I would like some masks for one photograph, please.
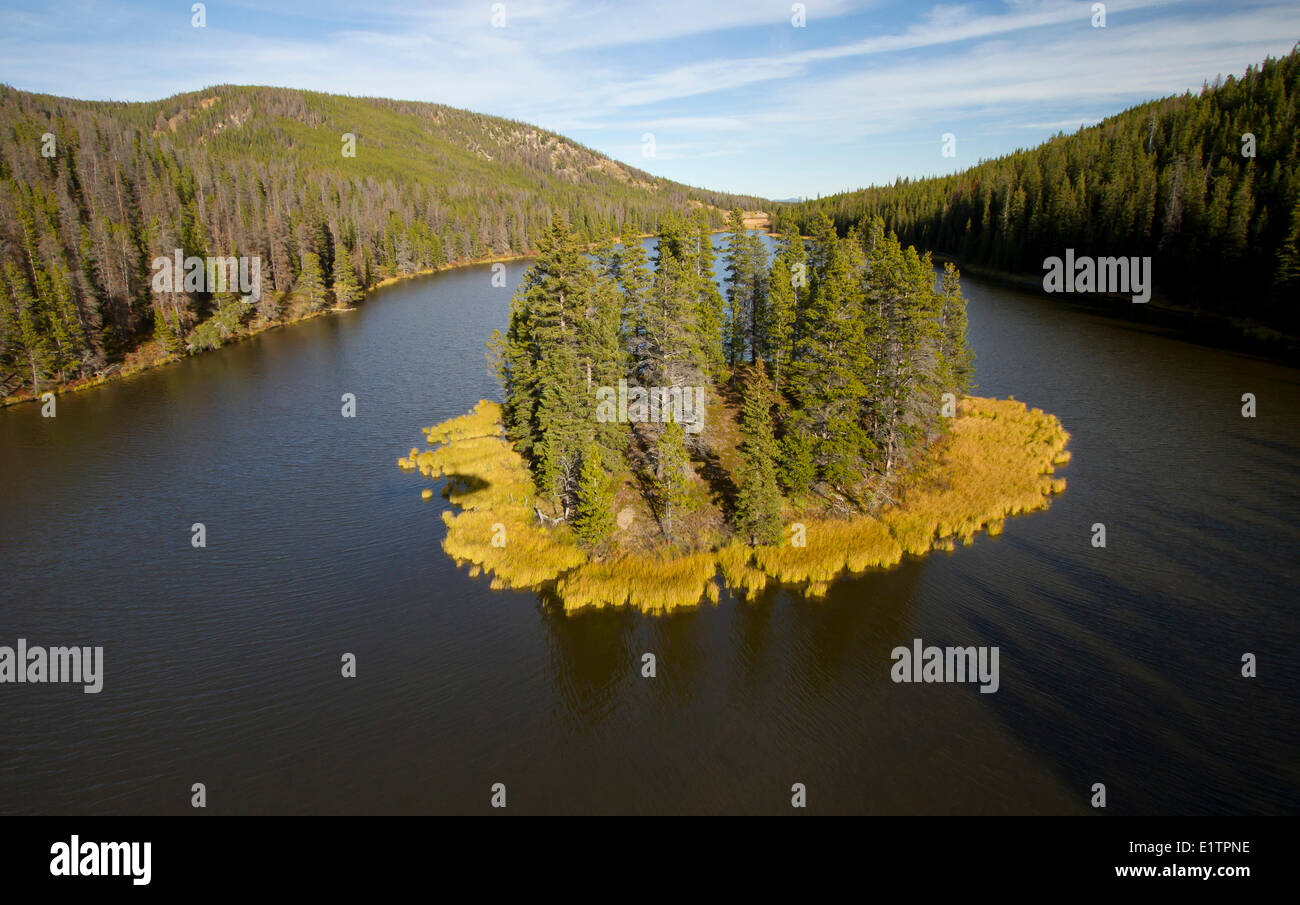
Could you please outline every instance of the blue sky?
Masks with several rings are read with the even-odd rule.
[[[219,83],[262,84],[439,102],[530,122],[556,131],[650,172],[699,186],[776,198],[810,196],[959,169],[1104,117],[1138,101],[1199,88],[1203,82],[1289,51],[1300,38],[1300,2],[1287,0],[1114,0],[1106,3],[1106,27],[1095,28],[1092,0],[986,0],[936,3],[875,0],[805,0],[804,26],[796,28],[794,4],[785,0],[535,0],[376,3],[311,0],[206,3],[206,28],[192,28],[191,0],[124,3],[5,0],[0,13],[0,80],[19,88],[91,99],[150,100]],[[956,157],[941,155],[943,134],[956,136]]]

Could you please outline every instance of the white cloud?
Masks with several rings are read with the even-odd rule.
[[[854,146],[859,159],[841,161],[840,170],[816,176],[837,187],[865,182],[863,166],[892,139],[903,147],[950,130],[1018,143],[1030,132],[1070,131],[1138,100],[1194,89],[1220,72],[1238,72],[1268,53],[1286,53],[1300,32],[1300,5],[1290,2],[1241,6],[1194,0],[1108,0],[1108,28],[1092,29],[1087,0],[1010,0],[992,11],[973,2],[941,2],[921,10],[848,0],[808,1],[808,28],[791,28],[786,0],[667,0],[644,4],[599,0],[505,0],[506,28],[491,27],[491,2],[391,5],[361,12],[323,0],[297,0],[270,13],[251,0],[241,6],[209,4],[207,29],[190,29],[187,3],[174,17],[98,5],[0,10],[0,79],[24,88],[88,97],[146,100],[222,82],[283,85],[332,92],[434,101],[515,118],[567,133],[653,172],[661,162],[725,158],[730,173],[766,173],[773,155],[821,159],[826,146]],[[641,159],[639,140],[644,131],[657,133],[657,160]],[[714,171],[678,169],[674,177],[704,185]],[[813,194],[819,185],[771,186],[780,195]]]

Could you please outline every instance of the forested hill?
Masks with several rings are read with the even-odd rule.
[[[355,300],[362,289],[386,278],[455,262],[532,250],[554,212],[564,212],[581,238],[618,230],[628,221],[639,231],[655,231],[664,214],[693,212],[720,226],[726,209],[759,207],[755,200],[694,189],[632,169],[558,135],[521,123],[436,105],[257,87],[220,86],[147,103],[89,102],[28,93],[0,85],[0,398],[115,369],[127,363],[209,347],[257,326]],[[180,249],[187,256],[258,256],[264,288],[255,307],[206,292],[153,292],[152,261]]]
[[[818,212],[826,212],[840,229],[879,215],[904,243],[955,256],[963,264],[1042,276],[1044,259],[1073,247],[1080,256],[1151,256],[1155,287],[1177,303],[1263,322],[1293,334],[1300,333],[1300,123],[1296,112],[1300,87],[1300,50],[1204,88],[1201,92],[1145,103],[1071,135],[1060,135],[1041,146],[982,163],[956,175],[897,183],[778,208],[776,226],[810,228]],[[1250,151],[1247,133],[1254,136],[1253,158],[1242,153]]]

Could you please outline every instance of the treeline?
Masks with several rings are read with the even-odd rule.
[[[613,492],[624,480],[642,489],[667,542],[690,545],[695,540],[679,531],[681,520],[704,496],[688,465],[692,449],[700,459],[718,452],[720,426],[707,418],[700,433],[689,433],[671,416],[639,423],[600,417],[598,392],[623,380],[641,387],[707,387],[740,409],[740,437],[731,503],[731,531],[751,543],[776,541],[787,497],[843,511],[865,511],[886,498],[897,467],[941,430],[946,394],[959,395],[971,386],[971,355],[966,344],[966,314],[956,269],[948,264],[937,284],[929,257],[901,244],[877,219],[863,233],[852,227],[841,238],[825,216],[812,223],[810,242],[793,232],[781,239],[770,262],[762,238],[746,230],[739,209],[729,215],[722,292],[714,279],[714,253],[705,219],[665,219],[652,268],[637,237],[626,232],[617,248],[606,241],[590,256],[568,224],[556,218],[514,298],[508,330],[492,339],[505,391],[503,417],[507,435],[530,463],[540,495],[552,502],[555,517],[569,520],[586,546],[599,550],[613,532]]]
[[[32,94],[0,85],[0,398],[111,370],[134,352],[164,356],[214,346],[241,329],[353,302],[363,290],[386,278],[462,261],[531,251],[557,211],[565,211],[579,239],[623,229],[654,231],[665,213],[701,208],[715,225],[732,205],[758,207],[758,201],[693,189],[634,170],[556,135],[527,125],[437,105],[335,96],[284,89],[220,86],[151,103],[96,103]],[[208,291],[152,291],[152,262],[180,249],[186,257],[256,256],[261,259],[262,291],[255,308]]]
[[[1061,135],[1039,147],[983,163],[953,176],[912,180],[778,208],[776,227],[806,230],[819,214],[828,214],[840,230],[879,217],[907,243],[957,257],[959,262],[1011,272],[1041,273],[1044,259],[1073,247],[1078,254],[1097,256],[1151,256],[1156,286],[1174,301],[1206,310],[1258,320],[1291,333],[1300,332],[1300,318],[1295,301],[1300,290],[1300,140],[1297,101],[1300,91],[1300,49],[1190,94],[1140,105],[1069,136]]]

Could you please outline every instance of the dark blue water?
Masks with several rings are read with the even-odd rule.
[[[1017,290],[965,279],[980,394],[1018,397],[1058,415],[1072,434],[1067,490],[1047,511],[1009,520],[1004,535],[837,584],[826,601],[807,602],[778,590],[660,618],[622,610],[567,615],[530,593],[492,591],[441,553],[443,499],[421,502],[422,478],[395,467],[426,427],[499,392],[483,356],[490,330],[505,327],[511,292],[525,265],[506,264],[509,288],[493,288],[489,267],[468,268],[385,287],[353,313],[314,320],[60,401],[53,420],[31,405],[0,411],[0,643],[103,645],[107,669],[100,695],[66,685],[0,685],[0,813],[189,813],[192,783],[205,783],[210,813],[486,812],[493,782],[505,783],[512,812],[789,812],[791,784],[806,784],[810,811],[873,813],[1090,813],[1091,784],[1106,783],[1109,813],[1298,813],[1300,806],[1297,724],[1300,548],[1300,370],[1188,343]],[[889,651],[918,637],[927,643],[999,645],[1002,687],[990,696],[969,685],[893,685]],[[657,654],[658,678],[640,677],[641,653]],[[1241,418],[1241,393],[1257,395],[1258,418]],[[1258,655],[1259,677],[1240,676],[1242,653]],[[1093,523],[1107,524],[1108,548],[1090,546]],[[343,653],[357,655],[358,678],[340,677]],[[357,418],[341,418],[341,394],[356,394]],[[207,548],[191,547],[192,523],[206,525]]]

